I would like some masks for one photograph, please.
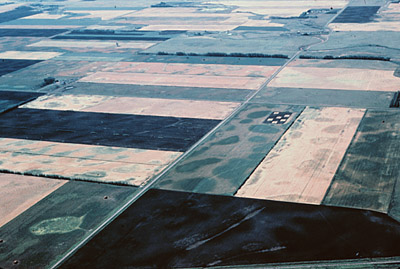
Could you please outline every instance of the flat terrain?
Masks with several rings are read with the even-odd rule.
[[[392,268],[400,265],[400,2],[385,0],[299,0],[289,1],[259,0],[183,1],[179,2],[82,0],[54,1],[0,1],[0,268],[191,268],[195,267],[244,268],[285,267]]]

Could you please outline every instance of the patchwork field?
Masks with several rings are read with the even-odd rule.
[[[0,3],[0,268],[376,268],[396,268],[400,266],[400,173],[400,53],[399,1],[355,0],[243,1],[239,0],[166,2],[154,1],[107,1],[103,0],[17,1]]]

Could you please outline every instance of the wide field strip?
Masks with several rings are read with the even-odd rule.
[[[57,96],[44,96],[21,107],[28,108],[43,109],[66,110],[89,112],[113,113],[158,116],[179,117],[205,119],[214,119],[221,120],[228,116],[241,103],[208,101],[180,100],[152,98],[117,97],[93,95],[61,95]]]
[[[220,4],[236,6],[242,6],[256,8],[264,7],[265,8],[281,8],[294,7],[317,8],[328,8],[333,7],[337,8],[342,7],[346,5],[348,1],[342,0],[332,0],[334,1],[320,0],[317,1],[313,0],[302,0],[292,1],[284,0],[276,1],[270,0],[266,1],[248,0],[250,1],[234,0],[224,0],[220,1],[211,1],[207,3]]]
[[[84,10],[80,11],[76,10],[71,10],[67,13],[71,16],[67,19],[73,20],[77,20],[91,18],[101,18],[101,20],[108,20],[128,14],[135,11],[136,10]]]
[[[181,155],[181,153],[179,152],[154,150],[147,150],[131,148],[115,147],[111,147],[91,145],[64,143],[57,143],[45,141],[39,141],[24,139],[0,138],[0,152],[11,152],[15,153],[15,156],[22,155],[38,155],[52,157],[60,157],[91,160],[137,164],[160,165],[166,165],[168,164]]]
[[[254,13],[261,14],[267,17],[297,17],[308,10],[310,9],[306,7],[294,7],[290,5],[282,8],[266,7],[261,6],[247,7],[240,7],[236,10],[237,12]]]
[[[152,98],[194,100],[200,100],[224,102],[243,102],[255,92],[253,90],[239,89],[235,89],[194,87],[161,86],[153,85],[135,85],[111,83],[106,84],[102,83],[77,82],[72,84],[71,88],[65,93],[80,95],[78,94],[90,95],[88,94],[116,97],[129,97]]]
[[[242,197],[315,204],[320,204],[351,141],[364,114],[364,110],[344,108],[306,108],[292,126],[279,141],[240,189],[236,195]]]
[[[221,28],[227,25],[237,25],[244,22],[248,20],[247,16],[235,17],[237,16],[211,17],[192,17],[191,18],[189,14],[188,17],[173,17],[175,18],[167,17],[126,17],[118,21],[119,24],[141,24],[151,26],[160,26],[160,25],[172,27],[173,26],[186,26],[193,27],[197,26],[199,27],[203,26],[205,29],[210,26],[212,27],[221,26]],[[139,29],[143,31],[143,28]]]
[[[0,227],[7,223],[32,206],[52,192],[68,182],[67,181],[28,176],[0,173],[0,200],[1,204],[0,209]]]
[[[227,25],[218,25],[220,24],[214,25],[188,25],[184,24],[178,25],[151,25],[142,27],[141,30],[148,31],[161,31],[178,30],[199,31],[219,31],[217,32],[226,31],[232,31],[242,23],[237,23],[239,24]]]
[[[139,62],[119,62],[114,65],[105,68],[101,71],[107,72],[130,73],[162,74],[181,75],[194,75],[217,76],[244,77],[270,77],[280,66],[270,66],[248,65],[211,64],[198,64],[176,63]]]
[[[83,26],[79,25],[55,25],[47,24],[43,23],[43,25],[29,25],[31,24],[23,25],[12,25],[2,24],[0,25],[0,29],[15,29],[34,30],[42,30],[46,31],[49,29],[54,29],[61,30],[63,33],[65,29],[71,29],[80,28]]]
[[[194,18],[198,17],[207,18],[229,18],[229,14],[221,13],[199,12],[199,8],[195,7],[152,7],[150,8],[146,8],[129,14],[121,17],[126,18],[135,17],[154,17],[161,18],[170,17],[174,18],[185,17],[190,17]]]
[[[381,31],[400,31],[398,21],[372,21],[374,22],[366,23],[332,23],[327,26],[334,31],[339,31],[343,32],[346,31],[350,32],[355,31],[366,31],[370,32]]]
[[[330,188],[323,202],[328,205],[368,209],[383,212],[388,212],[395,186],[400,178],[400,122],[399,118],[400,114],[396,111],[381,111],[369,110],[362,121],[358,131],[343,160],[334,178]]]
[[[171,63],[200,64],[213,66],[217,64],[230,66],[231,65],[246,65],[257,66],[257,68],[262,68],[259,66],[275,66],[279,67],[283,65],[288,61],[284,58],[277,58],[255,57],[242,57],[238,56],[234,57],[212,56],[199,56],[159,55],[150,55],[142,54],[140,55],[134,55],[126,60],[133,62],[164,63],[162,64]]]
[[[209,3],[227,5],[236,7],[234,11],[239,13],[256,14],[260,14],[269,16],[290,17],[297,17],[311,9],[326,9],[341,8],[347,4],[347,1],[233,1],[227,0],[229,1],[213,1]],[[261,24],[265,21],[261,21],[260,25]]]
[[[40,13],[38,14],[33,15],[29,16],[23,18],[26,19],[59,19],[67,16],[69,15],[63,14],[54,14],[44,13]]]
[[[57,157],[53,156],[24,154],[24,153],[5,151],[0,151],[0,159],[2,163],[0,165],[0,170],[6,172],[38,176],[51,177],[75,180],[79,180],[118,184],[139,186],[146,183],[150,178],[160,172],[166,166],[160,165],[143,164],[120,162],[115,162],[96,160],[81,158]]]
[[[0,137],[69,143],[136,148],[158,150],[177,151],[181,152],[185,151],[195,143],[204,135],[220,122],[219,120],[212,120],[185,118],[151,116],[105,113],[67,111],[40,109],[19,108],[4,114],[0,118]]]
[[[204,87],[208,88],[212,87],[217,88],[243,89],[256,90],[265,82],[266,78],[252,77],[219,76],[193,75],[180,75],[162,74],[132,73],[102,72],[97,72],[79,80],[79,82],[108,83],[142,85],[176,86],[185,87]]]
[[[144,26],[139,29],[142,31],[211,31],[225,31],[232,30],[248,21],[248,16],[232,16],[232,14],[226,14],[222,17],[192,17],[191,14],[188,14],[184,17],[136,17],[125,17],[117,18],[116,21],[119,25],[130,25],[134,24],[137,25]],[[154,29],[150,29],[154,26]]]
[[[365,60],[359,59],[339,59],[341,60],[335,59],[297,59],[289,63],[288,67],[294,67],[317,68],[335,68],[356,69],[357,73],[360,69],[377,70],[394,71],[398,66],[397,64],[391,61],[372,60],[368,60],[367,65]],[[349,72],[352,70],[348,70]]]
[[[343,90],[320,89],[304,88],[282,88],[268,87],[261,90],[251,101],[253,103],[263,103],[303,105],[320,107],[327,106],[343,107],[364,108],[374,108],[387,109],[392,101],[394,94],[393,92],[373,91]]]
[[[63,53],[55,52],[46,52],[26,51],[6,51],[0,53],[0,59],[15,59],[36,60],[47,60],[58,56],[62,54]]]
[[[27,28],[29,29],[14,28],[13,26],[9,26],[8,28],[1,28],[0,26],[0,37],[48,37],[52,36],[68,31],[68,29],[51,29],[50,25],[49,29],[40,29],[33,27],[32,28],[32,29]],[[65,25],[64,28],[66,28]]]
[[[400,78],[394,76],[393,71],[381,70],[358,69],[354,68],[329,68],[307,67],[286,67],[273,79],[269,85],[271,87],[283,87],[306,88],[332,89],[349,90],[372,91],[398,91],[400,87]]]
[[[115,41],[90,41],[84,40],[86,41],[76,40],[44,40],[29,45],[26,47],[45,47],[68,48],[118,48],[122,49],[126,48],[135,49],[145,49],[150,47],[157,43],[154,42],[136,41],[137,42],[129,41],[118,41],[118,45]]]
[[[84,145],[67,143],[59,143],[19,139],[2,138],[0,141],[0,170],[12,173],[26,174],[40,176],[44,176],[68,179],[92,181],[107,183],[115,183],[139,186],[146,183],[150,178],[158,173],[182,154],[180,152],[149,150],[126,148]]]

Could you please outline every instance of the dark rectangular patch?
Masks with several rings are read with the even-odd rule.
[[[365,23],[373,21],[374,16],[380,8],[380,6],[350,6],[345,8],[343,12],[338,15],[334,20],[333,23]]]
[[[21,6],[19,7],[18,7],[13,10],[0,13],[0,23],[2,23],[18,19],[24,17],[41,13],[41,11],[38,11],[30,7],[26,6]]]
[[[165,37],[145,36],[140,36],[120,35],[60,35],[62,36],[58,36],[51,38],[54,39],[60,39],[65,40],[69,39],[84,40],[128,40],[147,41],[164,41],[170,39],[169,37]]]
[[[206,21],[212,21],[221,22],[229,19],[231,17],[227,15],[228,16],[220,16],[216,17],[212,16],[211,17],[203,16],[195,17],[187,16],[183,16],[173,17],[174,22],[175,21],[181,21],[183,25],[189,21],[197,21],[201,22]],[[140,21],[150,25],[156,21],[163,21],[161,20],[167,21],[165,22],[171,21],[171,17],[163,17],[157,16],[157,13],[154,13],[154,17],[146,17],[137,17],[131,16],[126,19],[133,22],[138,21]]]
[[[140,31],[125,31],[103,30],[98,30],[94,29],[92,30],[74,30],[70,33],[66,35],[62,35],[54,37],[53,39],[66,39],[89,40],[130,40],[153,41],[164,41],[181,34],[186,31]]]
[[[29,92],[11,91],[0,91],[0,100],[20,101],[22,102],[23,101],[31,100],[32,98],[36,98],[44,94],[45,93]]]
[[[0,59],[0,76],[1,76],[5,74],[13,72],[29,66],[38,63],[42,61],[40,60],[28,60],[10,59]]]
[[[0,29],[0,37],[13,36],[38,37],[47,37],[59,34],[68,31],[68,29],[13,29],[9,28],[11,29]]]
[[[174,63],[178,63],[201,64],[213,64],[236,65],[251,65],[274,66],[281,66],[286,63],[287,59],[281,58],[252,57],[233,57],[211,56],[205,56],[187,55],[183,56],[173,55],[136,55],[124,61],[145,62],[151,62]]]
[[[16,107],[22,104],[40,96],[44,94],[45,93],[27,92],[6,91],[0,91],[0,113],[4,112],[5,111]]]
[[[400,224],[386,215],[375,212],[335,207],[319,206],[212,195],[156,190],[149,191],[100,232],[90,241],[76,252],[61,268],[89,268],[95,265],[99,268],[182,268],[224,266],[232,268],[236,265],[245,266],[258,265],[270,263],[357,259],[364,263],[366,258],[400,256],[400,250],[397,246],[400,239]]]
[[[8,113],[3,114],[0,118],[0,137],[71,143],[97,145],[159,150],[185,151],[221,121],[214,120],[182,118],[103,113],[82,112],[19,108]]]
[[[162,30],[164,31],[160,31],[159,34],[162,35],[175,35],[182,34],[187,32],[187,30]]]

